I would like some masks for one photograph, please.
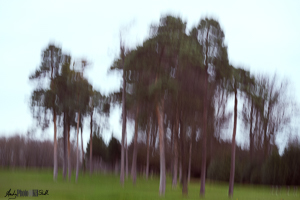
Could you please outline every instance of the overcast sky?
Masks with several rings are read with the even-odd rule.
[[[188,30],[206,16],[213,17],[218,20],[225,33],[225,41],[228,46],[228,52],[230,63],[236,66],[244,66],[252,73],[266,73],[271,75],[276,73],[281,77],[287,78],[292,84],[291,90],[297,102],[299,102],[300,94],[300,55],[299,51],[300,43],[300,1],[222,1],[175,1],[149,1],[145,2],[137,1],[65,1],[61,0],[43,1],[29,1],[1,0],[0,5],[0,94],[0,136],[7,136],[16,133],[24,133],[29,129],[36,126],[29,108],[29,98],[34,85],[30,83],[28,77],[40,64],[42,51],[50,42],[54,42],[62,47],[63,52],[70,53],[75,59],[86,58],[94,64],[86,71],[86,75],[94,87],[102,92],[107,94],[112,91],[117,90],[120,85],[120,76],[107,76],[107,71],[119,52],[120,32],[121,30],[126,47],[133,48],[148,37],[150,24],[159,22],[160,15],[171,14],[182,17],[187,23]],[[121,138],[120,109],[114,109],[111,114],[109,130],[104,131],[108,140],[112,131],[117,138]],[[247,144],[240,127],[237,136],[237,143],[241,145]],[[84,145],[88,140],[89,134],[88,122],[85,122]],[[44,138],[53,138],[53,129],[50,124],[50,129],[43,134]],[[277,142],[279,144],[284,143],[285,138],[281,137]],[[132,129],[129,124],[128,135],[132,135]]]

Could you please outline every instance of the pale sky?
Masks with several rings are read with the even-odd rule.
[[[246,67],[252,73],[266,73],[272,75],[276,73],[281,77],[287,78],[292,84],[291,92],[299,103],[300,93],[300,58],[299,54],[300,40],[300,1],[216,1],[149,1],[145,2],[137,1],[60,1],[32,1],[0,0],[0,6],[0,95],[0,136],[8,136],[16,133],[23,134],[29,129],[36,126],[31,114],[29,106],[29,97],[34,88],[27,77],[40,65],[42,51],[50,42],[54,42],[62,47],[62,51],[69,53],[76,59],[86,58],[94,64],[86,71],[86,75],[95,88],[106,94],[118,89],[121,80],[121,76],[107,75],[107,71],[119,52],[120,32],[121,30],[126,47],[133,48],[148,37],[150,24],[154,23],[158,24],[162,14],[173,14],[182,17],[187,23],[188,30],[206,16],[211,16],[218,20],[225,34],[225,41],[228,46],[229,63]],[[117,138],[121,138],[120,109],[116,109],[111,112],[110,129],[103,132],[109,140],[112,130]],[[247,143],[241,130],[237,132],[237,144],[242,145]],[[87,120],[84,127],[84,145],[86,145],[90,133]],[[42,137],[53,139],[53,129],[51,124],[49,129],[44,133]],[[281,137],[277,142],[283,149],[285,137]],[[131,138],[133,129],[129,123],[128,133]],[[229,139],[232,131],[228,131]]]

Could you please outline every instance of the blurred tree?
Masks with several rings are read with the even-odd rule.
[[[153,108],[153,102],[151,102],[151,98],[148,92],[148,87],[150,83],[149,74],[143,72],[144,68],[139,68],[140,63],[147,63],[148,61],[143,57],[139,57],[135,55],[140,53],[139,52],[133,51],[127,55],[127,59],[125,61],[125,69],[126,79],[125,81],[128,85],[128,94],[126,94],[127,100],[126,104],[128,111],[128,117],[134,118],[135,124],[134,136],[133,141],[133,145],[134,149],[133,150],[132,165],[131,176],[135,185],[136,177],[137,154],[138,148],[137,143],[139,126],[142,130],[148,129],[148,136],[150,129],[146,128],[148,126],[152,113],[150,108]],[[147,155],[149,155],[149,149],[148,147]],[[149,166],[149,159],[148,164]]]
[[[208,104],[208,80],[220,79],[223,77],[228,77],[230,73],[228,69],[228,63],[227,48],[224,43],[224,34],[218,22],[214,19],[204,18],[206,19],[201,19],[197,27],[192,29],[191,35],[197,38],[203,50],[202,54],[204,59],[205,76],[204,77],[204,88],[203,121],[202,153],[201,182],[200,195],[203,196],[205,195],[205,186],[206,164],[206,152],[207,130],[207,120],[208,112],[207,114]]]
[[[237,117],[237,106],[238,102],[237,95],[238,90],[243,91],[247,90],[249,86],[250,83],[253,82],[250,77],[250,73],[249,72],[242,69],[238,68],[237,69],[232,66],[231,65],[232,76],[230,81],[229,82],[229,90],[233,92],[234,94],[234,122],[232,139],[231,162],[230,176],[229,183],[229,197],[232,197],[233,193],[234,182],[235,168],[235,164],[236,144],[235,139],[236,135]]]
[[[73,98],[75,102],[73,110],[77,111],[77,131],[76,135],[77,139],[76,150],[76,156],[77,160],[76,165],[76,181],[77,183],[79,168],[79,161],[78,136],[79,132],[80,116],[85,114],[87,111],[89,103],[89,92],[91,87],[92,87],[88,82],[83,76],[84,70],[87,65],[87,61],[83,59],[82,61],[81,59],[81,72],[75,72],[74,75],[74,93],[73,91],[74,96]]]
[[[242,115],[242,119],[244,123],[247,127],[248,123],[250,127],[249,130],[249,149],[250,159],[251,163],[253,161],[254,141],[254,133],[253,129],[254,125],[254,119],[255,119],[254,115],[256,111],[255,106],[258,102],[258,97],[256,96],[256,92],[258,85],[255,84],[255,81],[251,82],[253,83],[249,83],[248,87],[245,91],[245,101],[243,105]]]
[[[57,144],[56,133],[57,127],[56,127],[58,107],[57,106],[57,95],[56,93],[58,88],[55,79],[59,75],[59,71],[62,61],[62,54],[61,49],[53,44],[49,44],[47,48],[42,52],[42,62],[39,68],[35,72],[34,74],[30,75],[29,80],[38,80],[38,87],[33,91],[31,99],[31,107],[34,115],[38,120],[43,129],[48,127],[48,122],[46,114],[46,110],[48,109],[52,110],[53,115],[54,131],[54,160],[53,179],[56,180],[57,178]],[[41,113],[44,108],[45,117],[44,115],[45,123],[41,125]],[[46,85],[50,80],[50,88]],[[46,89],[41,88],[44,86]]]
[[[71,120],[74,116],[75,114],[72,109],[72,106],[74,106],[73,98],[72,91],[73,93],[72,86],[72,75],[73,71],[70,69],[71,61],[71,56],[69,55],[64,55],[62,64],[61,68],[61,72],[56,78],[57,87],[58,105],[59,109],[63,114],[63,136],[64,155],[63,174],[63,178],[65,179],[67,171],[67,167],[68,169],[69,173],[69,181],[71,177],[71,170],[70,149],[70,126],[74,124],[72,120]]]
[[[202,111],[203,102],[202,100],[203,94],[201,90],[201,85],[203,74],[203,64],[202,48],[195,38],[196,37],[188,36],[184,34],[180,41],[180,45],[177,68],[175,73],[175,79],[177,83],[178,87],[175,100],[176,110],[177,110],[175,116],[179,117],[180,125],[181,156],[182,176],[182,181],[183,187],[182,194],[187,195],[188,191],[187,187],[188,181],[188,172],[191,164],[192,144],[191,142],[194,138],[196,129],[196,125],[199,120],[197,117],[198,113]],[[188,139],[190,141],[190,145],[188,149],[187,143]],[[177,121],[175,126],[177,130]],[[179,137],[175,135],[175,139]],[[189,154],[191,156],[185,156]],[[178,132],[176,129],[175,133]]]
[[[158,122],[159,132],[160,160],[160,186],[159,191],[162,196],[165,192],[165,175],[166,168],[165,161],[165,137],[163,121],[164,121],[164,101],[167,90],[172,88],[172,81],[169,77],[171,68],[170,62],[173,57],[173,52],[174,44],[171,38],[175,36],[178,32],[178,30],[174,23],[177,19],[170,17],[161,18],[159,26],[152,26],[151,30],[153,34],[151,38],[145,41],[142,46],[137,48],[137,50],[133,51],[127,61],[128,64],[125,65],[130,72],[126,74],[129,81],[133,76],[137,82],[141,76],[146,77],[141,74],[147,74],[149,81],[144,90],[139,90],[140,86],[135,88],[139,97],[143,96],[144,92],[149,92],[149,98],[153,99],[155,103],[155,109]],[[175,30],[174,36],[170,37],[170,34]],[[180,32],[184,30],[181,28]]]
[[[87,145],[86,151],[87,157],[89,156],[89,152],[91,151],[90,147],[93,147],[92,152],[93,158],[98,158],[104,161],[106,161],[108,160],[108,156],[107,147],[104,142],[100,132],[100,127],[97,127],[97,130],[94,130],[92,140],[89,141]],[[91,142],[94,144],[90,145],[90,143]]]
[[[119,99],[119,103],[120,101],[120,94],[122,94],[122,129],[121,148],[121,162],[120,177],[120,181],[121,185],[124,185],[125,162],[125,148],[124,148],[126,133],[126,90],[125,71],[124,63],[125,61],[125,48],[121,38],[120,45],[120,59],[115,60],[113,64],[113,66],[111,66],[109,71],[117,70],[123,72],[123,82],[122,91],[114,94],[114,99],[115,101]]]
[[[91,175],[92,171],[93,151],[93,142],[91,142],[93,138],[92,139],[93,123],[93,115],[95,110],[96,112],[96,113],[100,114],[100,116],[104,115],[107,117],[109,116],[110,110],[110,98],[103,95],[98,91],[94,90],[90,85],[88,92],[89,92],[89,103],[88,112],[90,116],[90,139],[89,146],[90,144],[89,150],[90,154],[89,158],[90,164],[90,173]],[[99,126],[101,126],[100,123]]]

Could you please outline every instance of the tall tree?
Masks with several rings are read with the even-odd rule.
[[[125,58],[126,54],[124,45],[121,39],[120,44],[120,59],[116,59],[111,67],[109,71],[113,71],[115,70],[122,71],[122,82],[123,80],[122,88],[121,92],[117,93],[116,93],[113,95],[115,100],[112,101],[117,101],[120,99],[120,95],[121,93],[122,111],[122,129],[121,148],[121,162],[120,177],[120,181],[121,185],[124,185],[125,164],[125,148],[126,128],[126,84],[125,75],[126,77],[125,70],[125,65],[124,67]]]
[[[218,22],[213,19],[206,18],[201,20],[196,28],[192,29],[191,35],[197,37],[198,41],[203,48],[204,66],[205,70],[204,83],[204,88],[203,119],[203,125],[202,129],[203,131],[202,142],[203,140],[202,149],[201,176],[201,180],[200,195],[203,196],[205,195],[205,187],[206,165],[206,152],[207,130],[207,120],[208,112],[207,114],[208,104],[208,79],[217,79],[221,77],[226,73],[226,69],[228,65],[227,48],[224,43],[224,34]]]
[[[124,46],[121,45],[120,47],[121,49],[121,54],[123,73],[123,82],[122,99],[122,131],[121,148],[121,166],[120,181],[123,186],[124,183],[124,165],[125,161],[124,159],[125,153],[124,142],[126,135],[126,98],[126,83],[125,78],[124,67],[125,51]]]
[[[57,178],[58,163],[57,162],[57,138],[56,140],[57,135],[56,130],[57,132],[57,116],[56,93],[57,84],[55,80],[59,73],[59,68],[61,64],[62,58],[62,54],[61,49],[53,44],[49,44],[47,48],[42,52],[42,62],[39,68],[28,78],[31,80],[37,80],[41,81],[39,85],[44,85],[50,78],[50,90],[46,91],[41,88],[36,89],[33,93],[32,100],[32,106],[36,106],[41,105],[35,100],[44,100],[44,103],[42,104],[44,107],[52,110],[53,117],[54,133],[54,158],[53,175],[53,179],[56,180]],[[47,99],[45,96],[47,93]],[[40,97],[44,96],[44,98]]]
[[[230,85],[231,90],[234,94],[234,122],[231,149],[231,166],[230,170],[229,189],[229,197],[232,197],[233,193],[234,182],[235,168],[235,158],[236,144],[235,140],[236,136],[237,116],[237,106],[238,102],[237,95],[238,89],[242,92],[244,92],[248,90],[248,88],[252,81],[249,72],[239,68],[236,69],[232,67],[232,79]]]
[[[166,169],[165,160],[165,141],[164,114],[165,110],[164,107],[166,95],[174,89],[175,85],[174,79],[170,75],[175,62],[175,56],[178,55],[178,47],[179,43],[178,36],[181,37],[185,30],[185,24],[179,18],[175,18],[170,16],[166,16],[161,18],[160,24],[157,26],[152,26],[152,33],[151,38],[145,41],[142,46],[133,51],[127,61],[128,64],[126,66],[129,71],[128,78],[138,75],[146,74],[149,80],[146,86],[149,96],[155,102],[154,110],[155,108],[159,131],[160,166],[160,187],[159,191],[162,196],[165,192],[166,177],[165,173]]]
[[[72,70],[70,69],[71,63],[71,56],[69,55],[64,55],[63,57],[63,61],[61,69],[61,72],[59,76],[57,76],[57,83],[58,87],[57,92],[59,108],[60,110],[63,114],[63,137],[64,143],[63,141],[64,151],[63,172],[63,176],[64,180],[66,178],[67,170],[68,168],[69,174],[69,180],[70,178],[71,173],[70,150],[70,145],[69,140],[71,121],[72,123],[71,119],[74,114],[73,110],[71,109],[73,105],[72,86]],[[73,123],[71,124],[74,125]]]
[[[74,110],[77,111],[77,131],[76,136],[77,140],[76,145],[76,182],[77,182],[79,170],[79,155],[78,140],[79,130],[80,120],[80,116],[85,114],[87,111],[88,106],[89,102],[89,93],[91,86],[88,82],[83,76],[84,70],[87,65],[87,61],[85,60],[81,60],[81,72],[78,72],[74,73],[74,95],[73,99],[76,101],[74,105]]]
[[[91,85],[88,90],[89,94],[89,102],[88,111],[90,118],[90,144],[89,142],[90,148],[89,146],[90,154],[90,160],[89,158],[90,164],[90,174],[92,174],[92,170],[93,152],[93,148],[92,144],[93,137],[92,132],[93,134],[93,117],[95,113],[97,113],[101,116],[103,116],[108,117],[110,112],[110,101],[111,101],[109,97],[103,95],[98,91],[93,89]]]
[[[230,176],[229,185],[229,196],[232,197],[233,193],[234,176],[235,172],[235,150],[236,146],[235,141],[236,134],[237,116],[237,102],[238,104],[237,96],[238,84],[239,78],[237,74],[234,78],[232,87],[234,92],[234,123],[232,139],[231,162]]]

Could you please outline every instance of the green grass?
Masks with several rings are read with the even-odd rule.
[[[181,188],[171,189],[171,180],[169,177],[167,180],[166,192],[164,197],[159,197],[159,177],[150,178],[147,182],[142,176],[138,178],[135,187],[129,179],[125,181],[124,188],[119,184],[119,175],[111,174],[102,174],[96,173],[91,176],[87,172],[84,176],[81,172],[78,179],[78,183],[75,183],[75,175],[73,172],[71,181],[63,181],[62,178],[61,172],[59,172],[57,181],[53,182],[52,170],[28,170],[0,169],[0,199],[9,199],[5,195],[10,188],[17,192],[17,189],[24,190],[29,190],[36,189],[49,191],[49,196],[27,197],[18,197],[15,199],[24,199],[28,200],[33,199],[38,200],[45,199],[49,200],[56,199],[98,199],[102,200],[110,199],[131,200],[174,199],[200,199],[199,195],[200,185],[199,180],[192,180],[188,188],[189,194],[187,198],[182,197]],[[245,199],[254,200],[263,200],[300,199],[299,190],[297,197],[294,193],[292,189],[291,189],[289,197],[285,188],[281,190],[281,192],[276,195],[269,186],[261,186],[243,185],[235,184],[233,200],[241,200]],[[213,182],[207,181],[206,186],[206,192],[205,199],[213,199],[220,200],[224,199],[228,200],[228,184],[226,183]]]

